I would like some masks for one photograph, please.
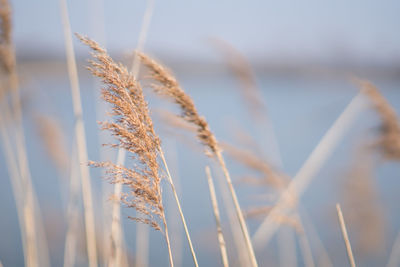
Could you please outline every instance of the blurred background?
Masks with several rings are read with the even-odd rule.
[[[69,0],[68,8],[72,32],[88,35],[107,48],[111,56],[131,66],[133,51],[137,45],[144,15],[149,5],[154,5],[143,51],[158,59],[171,69],[183,87],[192,97],[200,113],[205,116],[218,140],[243,148],[254,149],[245,139],[250,136],[259,156],[263,155],[267,162],[290,177],[294,176],[317,144],[358,91],[358,87],[350,78],[357,77],[372,81],[398,113],[400,109],[400,36],[397,32],[400,25],[400,2],[393,0],[320,1],[316,0],[298,1],[133,1]],[[399,203],[400,169],[399,162],[383,160],[375,155],[372,163],[364,161],[357,149],[377,136],[380,119],[372,109],[364,108],[299,200],[299,214],[304,217],[304,232],[308,236],[315,266],[329,266],[321,251],[322,243],[333,266],[347,266],[347,259],[334,204],[341,202],[357,264],[361,266],[385,266],[400,228]],[[59,2],[50,0],[32,1],[13,0],[11,4],[13,9],[13,38],[16,46],[17,64],[20,79],[29,164],[42,213],[52,266],[62,266],[66,227],[65,210],[69,185],[69,171],[62,174],[46,149],[46,138],[41,134],[39,120],[44,117],[56,122],[63,137],[61,161],[66,162],[73,149],[74,117],[66,62],[63,30]],[[217,188],[221,171],[202,152],[202,148],[193,137],[182,137],[161,116],[163,109],[176,110],[175,106],[160,99],[147,90],[146,95],[174,177],[201,266],[221,266],[215,227],[204,168],[211,163]],[[107,133],[101,133],[97,122],[105,119],[107,108],[99,97],[101,85],[85,68],[90,57],[88,49],[73,37],[79,74],[89,159],[96,161],[108,159],[116,161],[116,151],[100,145],[113,141]],[[15,204],[5,163],[5,155],[0,152],[0,259],[4,266],[24,266],[23,253]],[[268,245],[256,252],[260,266],[306,266],[301,249],[299,235],[293,227],[284,224]],[[269,125],[263,125],[254,118],[243,94],[240,82],[228,63],[238,53],[247,61],[253,72]],[[242,177],[253,173],[227,155],[228,164],[244,210],[273,204],[268,195],[272,188],[244,183]],[[104,217],[110,212],[112,187],[102,177],[101,170],[91,169],[100,257],[108,252],[101,249],[108,240]],[[165,186],[167,217],[171,220],[173,236],[172,241],[177,263],[191,267],[192,261],[176,212],[169,188]],[[167,266],[168,256],[161,234],[150,229],[149,266]],[[123,208],[122,215],[130,266],[135,266],[136,250],[136,223],[127,218],[132,211]],[[228,253],[232,266],[239,266],[229,227],[229,219],[222,207],[223,200],[218,196],[222,211],[222,226],[226,234]],[[83,220],[81,215],[79,228],[82,233],[77,255],[77,266],[87,266]],[[255,232],[265,215],[248,219],[250,233]],[[371,166],[363,176],[366,180],[357,180],[359,170]],[[359,185],[369,187],[359,193]]]

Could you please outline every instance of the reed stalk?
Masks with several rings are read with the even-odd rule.
[[[2,124],[5,123],[4,119],[11,119],[16,123],[15,132],[16,157],[14,159],[17,163],[20,182],[22,190],[22,203],[21,210],[23,220],[24,230],[22,233],[24,235],[23,240],[26,244],[24,252],[26,266],[38,266],[39,262],[43,266],[49,266],[47,245],[44,230],[41,219],[41,214],[36,195],[34,190],[28,161],[22,116],[21,102],[19,82],[16,66],[17,67],[15,49],[12,39],[11,7],[7,0],[1,0],[0,5],[1,33],[0,38],[0,61],[7,78],[5,83],[7,88],[1,94],[6,94],[9,89],[12,105],[9,104],[6,99],[3,99],[3,111],[5,115]],[[15,180],[16,171],[11,166],[11,174]],[[4,135],[3,142],[11,142],[11,139]],[[9,148],[4,149],[9,150]]]
[[[247,250],[249,254],[250,259],[252,266],[256,267],[258,266],[253,247],[250,238],[244,217],[238,201],[236,193],[231,180],[230,175],[226,167],[226,165],[224,159],[220,150],[219,150],[217,151],[216,152],[216,156],[217,160],[221,167],[227,182],[228,186],[234,205],[236,213],[238,218],[242,233],[243,233]]]
[[[184,228],[185,232],[188,242],[191,252],[194,263],[196,267],[198,267],[198,263],[196,255],[193,246],[188,228],[186,222],[177,193],[168,167],[167,163],[165,159],[164,153],[161,147],[160,148],[160,156],[164,165],[165,169],[167,173],[168,180],[171,186],[172,191],[178,208],[179,212]]]
[[[302,221],[302,225],[307,225],[307,230],[308,230],[311,241],[315,244],[315,247],[319,248],[319,258],[317,266],[333,267],[332,261],[331,260],[326,249],[317,232],[314,225],[309,217],[308,213],[303,208],[302,213],[302,219],[299,215],[299,220]]]
[[[70,179],[69,192],[69,197],[67,209],[67,213],[68,227],[66,235],[64,251],[64,267],[71,267],[75,266],[76,256],[76,247],[78,230],[79,216],[79,178],[79,173],[77,161],[77,148],[75,138],[74,138],[71,155],[70,166],[70,174],[69,181]]]
[[[81,187],[83,200],[86,235],[86,241],[89,265],[90,267],[94,267],[98,266],[96,243],[96,239],[94,218],[93,201],[89,168],[87,165],[88,159],[87,152],[86,137],[83,118],[83,113],[81,99],[78,76],[72,39],[67,5],[66,0],[60,0],[60,5],[65,42],[68,71],[71,87],[73,109],[75,120],[75,133],[77,145],[77,150],[81,180]]]
[[[309,240],[307,236],[299,215],[298,212],[296,213],[297,221],[299,221],[302,226],[302,233],[300,233],[298,234],[299,242],[300,249],[303,257],[303,262],[305,267],[315,267],[315,265]]]
[[[281,195],[277,203],[270,212],[269,214],[258,228],[252,238],[256,247],[267,244],[279,226],[275,223],[273,218],[278,214],[287,213],[292,209],[292,199],[294,195],[300,198],[300,197],[312,180],[316,174],[321,168],[323,164],[329,157],[344,135],[346,130],[350,127],[360,112],[365,107],[364,100],[360,94],[357,94],[348,105],[331,127],[322,138],[298,172]]]
[[[297,253],[296,242],[296,238],[293,232],[293,231],[292,227],[288,228],[289,227],[280,227],[278,232],[277,235],[278,250],[279,258],[279,266],[284,267],[297,267],[298,265]]]
[[[27,245],[25,225],[25,217],[23,211],[24,200],[23,187],[21,181],[18,167],[15,154],[11,144],[11,140],[7,131],[4,120],[2,116],[3,112],[0,112],[0,128],[3,147],[4,152],[5,156],[7,169],[9,174],[10,180],[17,209],[18,220],[21,233],[22,245],[24,253],[24,259],[26,263],[28,260]]]
[[[227,253],[226,244],[222,230],[220,215],[217,199],[214,185],[209,166],[206,166],[205,170],[208,182],[210,195],[213,208],[213,211],[216,223],[217,228],[217,232],[220,250],[221,254],[222,262],[224,267],[228,267],[229,263]]]
[[[347,254],[351,267],[356,267],[356,266],[352,250],[346,227],[343,215],[341,208],[339,204],[336,204],[336,207],[339,221],[343,237],[346,247]]]
[[[232,199],[230,195],[229,190],[226,183],[224,183],[224,177],[221,177],[217,171],[218,176],[216,180],[218,181],[221,195],[224,206],[224,210],[227,212],[228,220],[235,245],[236,250],[237,254],[237,259],[239,263],[239,266],[246,267],[250,265],[250,259],[248,254],[246,248],[243,235],[241,231],[239,222],[237,218],[235,210]]]

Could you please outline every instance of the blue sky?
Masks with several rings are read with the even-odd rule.
[[[210,37],[219,37],[231,43],[249,57],[271,57],[332,59],[339,56],[344,57],[349,56],[368,61],[394,61],[400,59],[400,36],[399,32],[400,20],[400,1],[394,0],[344,0],[326,1],[318,0],[288,1],[226,1],[155,0],[155,7],[148,37],[146,49],[150,50],[196,57],[206,57],[214,53],[206,41]],[[147,1],[107,0],[69,0],[68,4],[73,31],[87,34],[101,40],[99,33],[104,32],[107,40],[107,46],[112,50],[127,51],[136,46],[137,38]],[[15,11],[15,39],[19,50],[29,47],[33,49],[63,51],[63,38],[58,0],[45,0],[35,1],[17,0],[12,1]]]

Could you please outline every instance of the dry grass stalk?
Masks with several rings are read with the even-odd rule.
[[[310,242],[314,243],[316,248],[318,248],[316,255],[317,266],[333,267],[333,265],[325,246],[321,240],[317,231],[307,212],[304,209],[302,212],[302,217],[298,216],[299,221],[303,224],[301,225],[306,225],[307,227],[308,236],[310,237]]]
[[[184,228],[185,232],[189,245],[194,263],[196,267],[198,267],[198,263],[196,255],[193,246],[189,232],[183,213],[179,199],[177,194],[176,189],[171,176],[162,148],[160,146],[160,156],[163,162],[165,169],[167,173],[167,177],[171,187],[179,212]]]
[[[232,254],[237,256],[232,261],[238,261],[238,265],[243,267],[247,267],[251,265],[250,259],[246,247],[244,237],[242,233],[239,221],[237,217],[232,199],[227,185],[224,181],[224,178],[220,172],[216,172],[216,179],[219,184],[220,192],[222,198],[223,206],[228,218],[228,221],[233,239],[235,246],[237,252]]]
[[[315,267],[315,263],[313,258],[312,251],[310,243],[308,236],[307,236],[303,225],[304,225],[302,221],[298,212],[296,212],[295,216],[296,222],[297,222],[299,227],[300,227],[298,231],[298,236],[300,249],[303,257],[304,266],[307,267]]]
[[[12,146],[8,132],[6,128],[2,112],[0,112],[0,129],[3,146],[7,169],[12,187],[13,193],[15,200],[17,209],[18,221],[21,233],[22,244],[24,255],[25,262],[27,262],[29,256],[27,254],[27,235],[24,222],[25,218],[23,211],[24,199],[24,191],[23,186],[21,182],[20,175],[18,167],[14,150]]]
[[[96,227],[94,217],[93,201],[89,167],[87,165],[88,160],[85,129],[84,125],[79,83],[72,37],[66,0],[60,0],[60,5],[65,43],[68,71],[71,88],[73,109],[75,120],[75,133],[77,148],[77,153],[80,167],[81,185],[83,201],[87,248],[89,266],[94,267],[98,266],[97,250],[96,245]]]
[[[153,123],[140,85],[123,65],[115,63],[105,50],[95,42],[85,37],[77,35],[79,39],[93,50],[92,55],[95,60],[91,60],[89,69],[93,75],[99,77],[106,86],[102,91],[102,98],[111,105],[114,122],[102,122],[102,129],[109,130],[119,143],[110,146],[124,149],[129,152],[135,163],[134,168],[128,168],[108,162],[90,162],[92,166],[105,168],[111,183],[119,183],[129,188],[129,192],[121,193],[119,201],[128,207],[135,209],[137,213],[141,214],[141,217],[129,217],[133,220],[147,224],[157,230],[162,231],[161,222],[164,229],[164,235],[168,246],[170,265],[173,266],[173,262],[164,210],[162,201],[160,168],[157,159],[160,149],[160,141],[154,130]]]
[[[389,159],[400,160],[400,124],[398,118],[394,109],[373,84],[367,81],[358,81],[363,90],[361,91],[371,100],[373,107],[379,115],[381,120],[380,135],[379,139],[377,143],[382,153],[385,158]]]
[[[346,227],[342,212],[341,208],[339,204],[336,204],[336,207],[339,221],[342,233],[346,247],[346,249],[350,265],[353,267],[357,267],[356,266],[353,254]]]
[[[75,266],[77,247],[78,232],[79,216],[79,196],[80,198],[79,189],[79,172],[77,158],[77,147],[75,143],[75,138],[74,138],[71,155],[70,164],[70,176],[69,197],[67,209],[67,216],[68,226],[65,240],[64,255],[64,267],[71,267]]]
[[[7,0],[0,0],[0,62],[2,66],[1,75],[0,79],[5,81],[0,91],[0,98],[2,108],[1,112],[6,115],[2,119],[2,125],[7,120],[12,120],[16,123],[15,132],[16,157],[14,158],[18,164],[18,178],[12,174],[13,179],[20,179],[19,183],[21,184],[23,193],[22,200],[22,210],[23,216],[18,217],[24,221],[23,241],[26,245],[24,250],[25,264],[28,266],[37,266],[40,261],[42,266],[49,266],[47,245],[40,215],[40,210],[34,189],[33,189],[26,149],[24,131],[22,121],[22,115],[18,76],[16,68],[16,61],[14,45],[12,39],[11,7]],[[11,95],[12,104],[11,106],[5,98],[9,92]],[[12,143],[11,139],[3,141]]]
[[[253,235],[253,239],[255,246],[259,247],[268,243],[272,236],[279,227],[274,221],[274,214],[280,214],[283,212],[287,213],[291,212],[293,195],[296,195],[299,199],[302,194],[320,169],[344,135],[345,131],[350,127],[358,114],[364,107],[364,103],[359,93],[356,95],[326,133],[312,152],[298,172],[291,181],[280,197],[277,203]]]
[[[291,228],[289,228],[281,227],[278,232],[276,237],[277,241],[279,261],[279,266],[284,267],[297,267],[298,261],[296,242],[296,237],[294,233]]]
[[[252,244],[248,232],[247,226],[238,201],[232,182],[230,175],[228,171],[216,138],[210,130],[205,118],[199,115],[193,101],[190,96],[185,93],[173,75],[161,65],[148,57],[142,53],[138,53],[142,62],[143,62],[150,71],[152,77],[155,82],[151,85],[155,92],[172,100],[181,108],[181,112],[180,116],[190,123],[197,127],[197,136],[201,143],[208,148],[208,154],[215,156],[221,167],[226,178],[240,224],[242,232],[245,238],[246,247],[251,259],[252,266],[258,266]]]
[[[209,188],[213,209],[214,214],[217,227],[219,245],[223,264],[224,267],[228,267],[229,263],[227,254],[226,245],[222,229],[219,210],[218,205],[215,189],[209,166],[206,166],[205,170],[207,177]]]
[[[184,240],[183,238],[183,233],[179,216],[179,210],[176,209],[174,200],[174,196],[170,195],[167,201],[167,208],[168,212],[167,219],[169,226],[170,231],[172,236],[174,236],[174,241],[172,245],[172,248],[174,252],[174,262],[176,267],[181,267],[183,258],[183,244]],[[174,179],[174,183],[178,193],[181,191],[181,182],[179,170],[179,159],[176,142],[172,140],[168,140],[168,142],[164,143],[166,150],[166,155],[169,160],[169,166],[171,166],[172,171]]]

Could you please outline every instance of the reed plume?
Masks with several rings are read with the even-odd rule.
[[[200,116],[191,98],[180,86],[178,82],[172,74],[163,66],[147,56],[143,53],[137,52],[142,62],[150,71],[152,79],[156,81],[150,85],[156,93],[173,101],[180,107],[181,111],[180,116],[190,123],[196,126],[197,130],[197,136],[200,142],[207,148],[206,153],[207,154],[216,158],[224,173],[234,203],[237,216],[240,223],[241,229],[244,236],[247,250],[251,260],[252,266],[258,266],[255,255],[248,232],[247,226],[242,212],[228,171],[219,145],[214,135],[210,130],[207,122],[204,117]]]
[[[370,100],[372,104],[373,109],[377,112],[380,118],[381,122],[380,131],[380,135],[377,144],[378,147],[383,156],[387,159],[400,160],[400,124],[398,118],[394,109],[373,84],[367,81],[360,81],[358,82],[363,90],[362,91]]]
[[[157,82],[151,85],[155,92],[161,95],[171,99],[181,108],[181,117],[191,124],[196,126],[197,130],[197,136],[203,145],[209,148],[209,152],[216,153],[220,150],[216,139],[210,130],[205,118],[199,115],[191,97],[184,92],[175,78],[165,67],[148,57],[143,53],[137,52],[141,61],[151,72],[151,77]]]
[[[157,160],[160,149],[160,140],[154,130],[153,123],[149,114],[147,103],[144,98],[141,86],[122,64],[115,63],[105,50],[94,41],[82,36],[76,35],[80,40],[92,49],[92,55],[95,60],[91,60],[89,69],[93,75],[100,78],[105,86],[102,90],[102,98],[111,105],[113,122],[102,122],[102,130],[109,130],[119,143],[110,145],[115,148],[122,148],[128,151],[134,163],[134,168],[129,168],[109,162],[90,162],[91,166],[106,168],[106,172],[111,183],[119,183],[124,185],[129,189],[127,193],[122,193],[118,201],[142,215],[141,217],[129,217],[133,220],[147,224],[160,232],[164,227],[164,235],[168,246],[170,265],[173,266],[173,262],[161,192],[161,182],[160,167]]]
[[[1,66],[4,72],[9,74],[15,66],[15,61],[13,60],[13,56],[10,50],[13,46],[11,36],[12,29],[11,16],[11,8],[7,0],[1,0],[0,3],[0,58]],[[2,88],[5,89],[7,88]]]
[[[261,121],[265,119],[266,113],[266,107],[262,100],[261,93],[257,85],[256,78],[250,64],[246,58],[238,51],[232,46],[228,43],[220,39],[213,38],[212,43],[221,53],[224,57],[226,63],[228,67],[232,73],[237,79],[242,89],[240,92],[242,95],[245,103],[253,118]]]

